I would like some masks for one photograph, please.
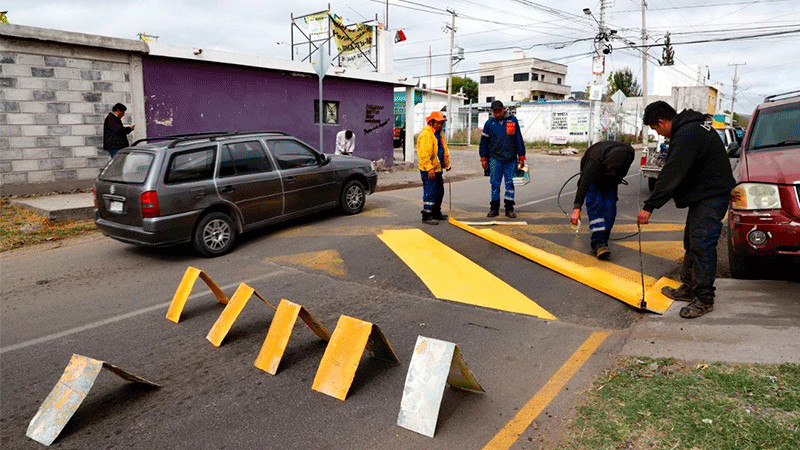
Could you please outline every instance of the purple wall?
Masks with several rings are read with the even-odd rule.
[[[154,136],[209,131],[234,131],[279,130],[295,136],[317,149],[319,143],[319,127],[314,121],[314,100],[318,99],[318,80],[316,75],[252,68],[239,66],[151,57],[143,57],[145,109],[148,136]],[[393,158],[392,143],[393,85],[325,76],[323,83],[323,94],[325,101],[339,101],[339,124],[324,126],[324,153],[334,153],[336,132],[345,129],[351,129],[356,135],[355,155],[372,160],[384,158],[389,166]]]

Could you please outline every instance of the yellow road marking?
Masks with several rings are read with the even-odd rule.
[[[554,249],[549,252],[520,241],[491,229],[478,229],[451,218],[450,223],[454,225],[539,264],[635,307],[663,314],[673,302],[659,292],[661,287],[666,285],[677,287],[680,283],[666,278],[657,281],[652,277],[644,275],[644,285],[650,287],[645,293],[646,305],[641,307],[642,295],[641,281],[642,275],[637,272],[609,262],[597,260],[587,255],[534,236],[526,236],[526,240],[540,247]]]
[[[544,319],[557,320],[554,316],[527,297],[495,276],[465,257],[418,229],[407,230],[385,230],[378,237],[408,265],[426,285],[436,298],[540,317]]]
[[[324,250],[315,252],[308,252],[290,255],[284,255],[264,258],[266,262],[273,262],[279,264],[286,264],[304,267],[325,272],[332,276],[343,277],[347,275],[347,268],[338,251],[334,250]]]
[[[483,449],[509,449],[524,431],[549,404],[575,374],[611,333],[607,332],[594,332],[584,342],[546,383],[518,412],[511,421],[506,424]]]
[[[574,234],[574,229],[567,223],[562,224],[531,224],[525,227],[526,231],[537,234]],[[685,225],[667,224],[650,224],[641,230],[645,233],[654,232],[666,232],[683,231]],[[615,234],[629,234],[639,231],[635,224],[624,224],[622,225],[615,225],[613,230]],[[581,231],[588,233],[586,226],[584,225]],[[484,221],[487,219],[479,219]]]
[[[681,241],[642,241],[642,252],[648,254],[664,259],[673,261],[682,259],[684,255],[683,242]],[[638,250],[638,242],[620,241],[615,243],[617,244],[634,250]]]

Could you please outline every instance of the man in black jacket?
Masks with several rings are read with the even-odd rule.
[[[128,127],[123,125],[121,120],[127,109],[122,103],[117,103],[112,108],[112,112],[109,113],[104,122],[103,147],[110,155],[112,159],[118,150],[129,146],[127,135],[133,131],[135,124]]]
[[[634,159],[634,149],[628,144],[615,141],[603,141],[592,145],[586,151],[581,159],[580,166],[581,173],[574,201],[574,207],[570,216],[570,222],[576,226],[580,217],[581,208],[585,200],[591,238],[591,247],[597,259],[606,260],[611,256],[608,247],[609,237],[616,218],[616,205],[618,197],[618,186],[626,175]]]
[[[653,191],[637,217],[638,225],[647,224],[654,209],[661,207],[672,197],[678,208],[689,207],[684,233],[684,245],[685,253],[680,278],[681,286],[676,289],[665,287],[661,292],[675,300],[691,302],[679,311],[682,318],[697,318],[713,310],[717,255],[717,244],[722,226],[721,222],[727,210],[731,190],[736,185],[724,146],[718,135],[705,121],[705,115],[692,110],[685,110],[678,114],[667,102],[657,101],[645,107],[643,122],[659,134],[670,138],[670,147],[666,162],[657,180]]]

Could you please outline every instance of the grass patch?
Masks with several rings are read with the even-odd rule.
[[[96,228],[93,220],[54,222],[29,210],[12,206],[8,200],[4,198],[0,200],[0,252],[3,252],[28,245],[54,241],[95,232]]]
[[[800,449],[800,364],[763,365],[705,364],[691,364],[671,359],[624,358],[583,396],[582,402],[568,426],[567,441],[560,448],[631,448]]]

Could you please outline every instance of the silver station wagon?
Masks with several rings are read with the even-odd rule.
[[[358,157],[325,155],[299,140],[282,132],[265,131],[244,133],[203,133],[142,139],[117,153],[94,183],[95,223],[105,235],[124,242],[144,246],[163,246],[191,242],[196,251],[208,258],[223,255],[233,248],[238,234],[266,225],[338,206],[344,214],[356,214],[362,211],[367,195],[375,191],[377,174],[371,162]]]

